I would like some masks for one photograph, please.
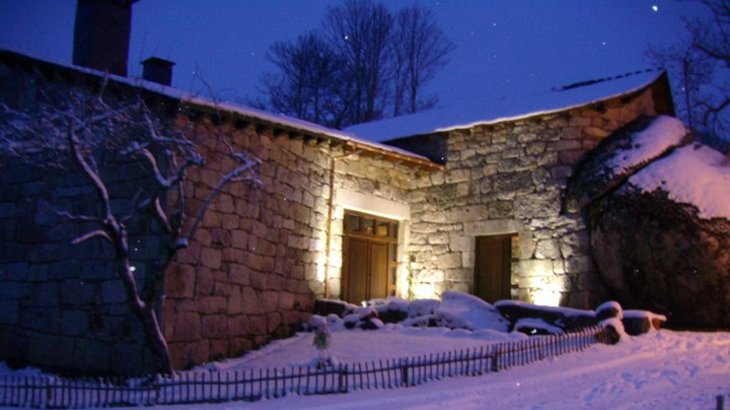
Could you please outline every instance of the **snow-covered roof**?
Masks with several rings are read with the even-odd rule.
[[[184,104],[214,110],[224,115],[228,114],[265,123],[272,126],[327,139],[334,139],[346,144],[351,144],[356,150],[367,151],[387,157],[393,157],[398,160],[428,168],[436,168],[440,166],[433,163],[425,157],[402,149],[359,138],[351,133],[325,127],[306,121],[257,109],[239,104],[203,97],[183,90],[138,78],[130,78],[106,73],[96,70],[83,67],[54,62],[28,55],[6,50],[0,50],[0,60],[24,60],[43,65],[77,72],[101,78],[106,78],[115,83],[123,84],[150,92],[179,101]]]
[[[472,100],[455,106],[441,107],[409,115],[371,122],[348,127],[346,131],[366,140],[381,142],[403,137],[428,134],[472,127],[477,125],[497,123],[563,111],[596,103],[635,92],[642,89],[658,80],[664,72],[651,69],[638,71],[622,75],[578,82],[565,86],[552,88],[535,94],[498,98],[486,95],[480,101]]]

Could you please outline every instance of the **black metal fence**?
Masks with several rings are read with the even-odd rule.
[[[578,351],[596,343],[611,343],[614,336],[610,328],[595,327],[573,333],[531,338],[518,341],[489,344],[482,347],[406,358],[342,364],[320,369],[309,367],[293,367],[221,371],[217,372],[183,372],[170,376],[154,376],[133,379],[111,378],[83,378],[69,379],[52,376],[0,376],[0,405],[23,407],[65,409],[70,408],[183,404],[244,400],[253,401],[265,398],[278,398],[289,394],[306,395],[344,393],[354,390],[385,389],[414,386],[438,379],[459,376],[475,376],[524,365],[550,357]]]

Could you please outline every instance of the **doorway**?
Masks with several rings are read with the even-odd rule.
[[[398,222],[371,215],[346,210],[344,220],[342,295],[345,301],[359,305],[363,301],[391,296],[395,296],[397,275],[397,256]]]
[[[476,237],[475,256],[474,291],[475,295],[490,303],[511,298],[511,283],[513,256],[519,254],[512,249],[518,244],[518,237],[515,233],[505,235],[483,236]]]

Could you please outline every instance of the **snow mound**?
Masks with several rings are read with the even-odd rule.
[[[461,328],[470,330],[485,329],[490,329],[508,332],[509,323],[497,310],[494,306],[475,296],[459,292],[451,291],[447,291],[442,294],[442,302],[434,313],[434,320],[437,325],[452,328]]]
[[[704,219],[721,218],[730,219],[730,165],[727,157],[721,153],[709,147],[699,144],[677,148],[673,153],[664,158],[657,160],[629,179],[629,184],[633,187],[648,193],[658,190],[666,191],[669,198],[676,202],[694,205],[699,210],[699,217]]]

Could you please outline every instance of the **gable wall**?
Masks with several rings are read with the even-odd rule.
[[[652,88],[641,93],[611,100],[598,106],[575,109],[561,113],[449,132],[447,137],[448,155],[446,170],[417,178],[411,196],[412,218],[410,243],[406,249],[410,256],[411,294],[417,297],[437,296],[445,290],[473,291],[475,236],[507,234],[519,234],[519,261],[513,266],[512,297],[541,304],[562,304],[590,308],[601,296],[601,285],[597,282],[589,252],[588,234],[580,215],[561,213],[562,196],[573,166],[585,153],[611,132],[642,114],[655,114]]]

